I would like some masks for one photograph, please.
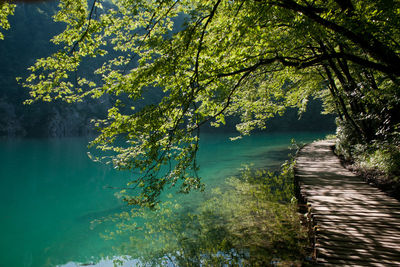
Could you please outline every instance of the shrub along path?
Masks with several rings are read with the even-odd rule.
[[[368,185],[359,177],[344,168],[332,150],[334,142],[325,140],[311,143],[307,145],[298,152],[295,171],[297,180],[299,184],[300,193],[308,205],[316,231],[316,257],[319,264],[329,266],[400,266],[400,202],[377,189]]]

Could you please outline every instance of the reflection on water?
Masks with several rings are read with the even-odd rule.
[[[293,266],[297,266],[305,256],[306,232],[301,226],[296,203],[292,198],[293,194],[293,172],[290,166],[286,165],[280,175],[258,170],[244,168],[238,177],[228,178],[225,190],[214,188],[210,194],[208,199],[199,204],[196,210],[189,211],[176,200],[165,201],[159,205],[156,210],[132,210],[128,212],[123,212],[109,219],[118,221],[116,231],[108,231],[106,238],[111,238],[119,240],[119,244],[115,249],[116,254],[129,255],[150,266],[165,266],[167,262],[175,266],[264,266],[269,265],[273,262],[278,262]]]
[[[99,267],[115,267],[114,263],[119,263],[118,266],[122,267],[143,266],[143,263],[136,259],[131,259],[130,257],[126,256],[124,257],[118,257],[108,258],[102,259],[96,263],[97,262],[86,262],[84,263],[70,262],[61,265],[57,265],[57,267],[80,267],[84,266]],[[172,266],[172,264],[168,265],[165,266]]]
[[[114,222],[110,221],[95,225],[90,223],[95,220],[100,220],[128,209],[114,195],[115,191],[106,186],[121,187],[132,177],[130,173],[117,171],[90,161],[86,155],[86,139],[38,140],[0,140],[0,260],[1,266],[80,266],[95,263],[99,266],[109,266],[115,255],[129,255],[122,253],[118,254],[110,248],[120,246],[120,240],[106,240],[99,235],[107,231],[116,231],[117,227]],[[324,136],[324,134],[272,134],[256,135],[233,142],[229,142],[227,134],[203,135],[199,156],[200,172],[207,189],[204,194],[196,192],[188,195],[180,195],[174,198],[185,211],[198,210],[202,203],[212,198],[212,188],[221,187],[223,192],[225,178],[237,174],[242,163],[253,164],[255,168],[271,167],[278,166],[287,156],[286,150],[291,138],[308,141]],[[177,222],[181,221],[180,214],[175,214],[173,218]],[[166,194],[176,192],[173,188]]]

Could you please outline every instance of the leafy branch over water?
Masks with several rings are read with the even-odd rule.
[[[292,108],[304,111],[310,98],[318,97],[323,100],[326,112],[337,114],[339,122],[355,136],[353,145],[378,141],[398,142],[400,102],[399,84],[400,46],[400,3],[396,1],[371,0],[345,1],[256,0],[242,1],[216,0],[201,1],[187,0],[183,1],[105,0],[60,0],[58,11],[53,17],[56,22],[65,25],[65,30],[51,40],[60,49],[52,55],[38,59],[29,69],[31,75],[20,81],[30,92],[30,98],[25,102],[48,101],[82,102],[89,98],[97,99],[110,98],[111,105],[106,118],[95,120],[100,133],[91,145],[113,155],[106,159],[117,168],[142,171],[128,185],[135,188],[125,200],[131,205],[155,206],[162,191],[171,186],[180,186],[180,192],[203,189],[201,178],[197,174],[198,166],[196,158],[200,136],[199,129],[205,125],[223,126],[229,117],[239,118],[236,128],[241,135],[248,135],[252,130],[265,128],[269,119]],[[1,22],[5,25],[8,11],[0,12]],[[81,68],[89,62],[92,71]],[[121,145],[120,139],[126,140],[126,145]],[[141,100],[149,101],[140,106]]]
[[[105,238],[120,238],[125,241],[117,249],[119,255],[128,255],[145,263],[156,265],[168,262],[181,266],[187,266],[232,264],[239,264],[255,266],[264,266],[273,262],[284,262],[298,264],[305,257],[307,242],[305,229],[301,226],[294,193],[292,164],[285,163],[280,174],[276,174],[262,170],[253,170],[248,167],[243,168],[239,176],[228,178],[227,183],[227,189],[215,188],[208,199],[194,210],[188,211],[186,207],[175,201],[169,200],[157,205],[155,210],[145,209],[133,210],[118,214],[112,219],[119,222],[117,230],[106,234]]]

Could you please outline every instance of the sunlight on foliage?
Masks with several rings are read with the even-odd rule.
[[[0,3],[0,29],[3,29],[8,30],[10,27],[10,25],[8,21],[8,16],[12,15],[14,14],[15,4],[12,4],[2,1]],[[4,40],[4,36],[2,32],[0,32],[0,40]]]
[[[113,164],[115,168],[139,172],[129,185],[134,193],[124,199],[131,205],[154,206],[159,200],[160,192],[170,186],[179,186],[180,192],[204,189],[196,160],[201,128],[205,125],[222,127],[230,116],[237,119],[236,128],[241,136],[250,134],[254,129],[266,129],[270,118],[281,115],[288,109],[295,108],[302,114],[310,98],[317,97],[324,101],[325,112],[336,114],[354,144],[399,140],[400,110],[399,78],[400,74],[400,2],[379,0],[325,1],[278,0],[274,1],[184,0],[170,0],[151,1],[143,0],[60,0],[58,10],[52,19],[65,26],[64,31],[53,37],[52,42],[57,45],[58,51],[39,59],[29,68],[30,75],[20,81],[30,92],[30,98],[24,102],[28,104],[38,101],[84,102],[88,98],[99,99],[106,96],[111,106],[106,117],[94,120],[99,133],[91,145],[103,151],[92,157],[96,160]],[[11,12],[8,4],[2,4],[1,21],[2,27],[7,28],[7,17]],[[90,71],[82,66],[90,64]]]
[[[399,180],[400,174],[400,150],[398,147],[391,145],[365,146],[357,145],[352,148],[352,155],[356,165],[360,168],[368,170],[376,170],[381,172],[387,175],[396,175],[395,179]]]
[[[395,137],[388,138],[384,141],[378,139],[374,140],[367,144],[358,143],[356,137],[349,127],[340,123],[337,130],[336,153],[342,156],[347,161],[353,164],[355,168],[362,171],[377,172],[376,175],[384,175],[386,179],[397,181],[400,181],[400,145],[399,140]]]

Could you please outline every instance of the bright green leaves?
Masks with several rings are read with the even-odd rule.
[[[287,106],[296,106],[295,101],[284,102],[299,89],[294,86],[283,92],[282,87],[294,72],[283,69],[279,61],[271,60],[269,64],[260,63],[277,55],[289,54],[291,49],[287,43],[296,39],[285,26],[277,28],[270,20],[285,19],[284,23],[292,23],[292,16],[286,11],[274,10],[272,14],[265,13],[264,6],[250,2],[228,1],[116,1],[112,4],[98,0],[93,2],[64,0],[60,4],[60,9],[54,20],[67,23],[65,31],[53,38],[53,42],[64,48],[48,58],[40,59],[31,68],[32,73],[25,85],[31,89],[31,100],[27,101],[62,99],[68,102],[81,100],[87,96],[98,98],[107,95],[116,101],[106,118],[95,122],[100,134],[91,144],[107,153],[100,160],[112,163],[115,168],[132,170],[140,172],[131,184],[137,194],[123,193],[123,198],[130,204],[154,206],[164,186],[179,186],[181,192],[204,188],[197,174],[196,156],[201,125],[210,123],[214,126],[224,125],[226,116],[239,116],[243,122],[237,126],[241,134],[247,134],[255,128],[264,128],[266,119],[277,114],[282,114]],[[83,73],[81,65],[85,58],[94,58],[97,65],[93,73]],[[278,48],[279,43],[286,44]]]
[[[1,3],[0,1],[0,29],[8,30],[10,27],[10,25],[8,21],[8,16],[12,15],[14,14],[15,4],[11,4],[7,2],[2,1]],[[2,32],[0,32],[0,40],[4,39],[4,36]]]
[[[82,91],[79,87],[77,88],[69,79],[69,73],[76,71],[80,61],[76,54],[70,55],[70,56],[62,52],[58,52],[52,56],[47,58],[37,60],[37,62],[29,69],[33,72],[26,80],[25,86],[31,89],[30,96],[31,94],[31,99],[26,101],[27,104],[32,103],[34,101],[40,100],[49,101],[57,99],[61,99],[67,102],[72,102],[80,100],[80,98],[75,91]],[[83,84],[82,80],[80,83]]]
[[[112,163],[116,168],[134,170],[139,173],[130,185],[135,188],[133,195],[123,194],[128,203],[153,206],[164,187],[178,185],[183,192],[202,187],[197,173],[196,155],[200,131],[201,125],[223,126],[228,115],[242,119],[237,126],[240,134],[249,134],[253,129],[266,127],[268,118],[281,114],[289,107],[296,107],[303,112],[310,96],[325,97],[327,109],[350,119],[357,111],[347,110],[363,104],[365,112],[372,112],[378,103],[389,100],[391,108],[398,104],[389,95],[398,94],[395,86],[398,54],[398,7],[389,10],[384,1],[351,1],[355,7],[341,7],[339,1],[298,1],[232,1],[218,0],[198,1],[186,0],[178,1],[170,0],[150,1],[146,0],[92,1],[62,0],[55,20],[66,24],[65,31],[54,37],[52,41],[60,47],[60,51],[46,58],[40,59],[31,67],[32,75],[28,77],[25,84],[31,91],[31,100],[26,101],[62,99],[68,102],[81,101],[84,97],[107,98],[114,104],[107,117],[96,122],[100,134],[92,144],[107,153],[103,160]]]

